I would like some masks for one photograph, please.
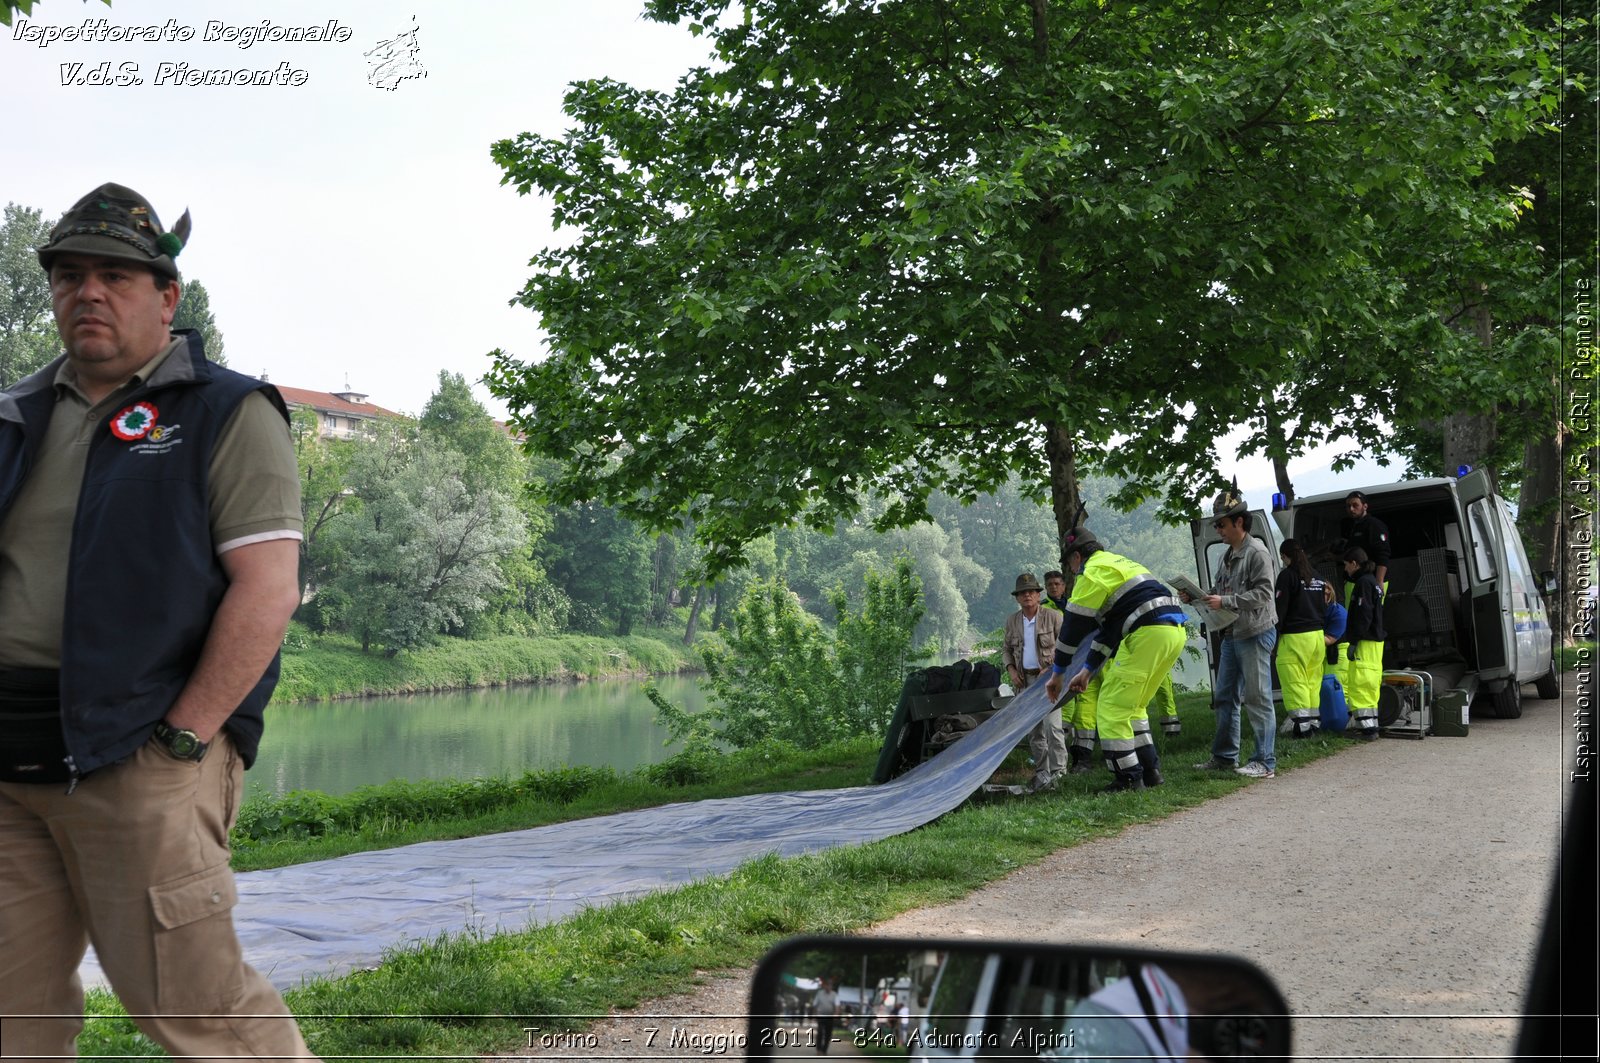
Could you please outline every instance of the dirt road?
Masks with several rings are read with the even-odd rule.
[[[1119,942],[1151,948],[1232,952],[1258,963],[1279,983],[1295,1015],[1295,1053],[1300,1059],[1495,1058],[1509,1055],[1544,908],[1566,785],[1562,755],[1570,688],[1561,702],[1527,700],[1520,721],[1472,719],[1470,737],[1383,741],[1362,745],[1121,835],[1059,852],[955,903],[907,913],[869,931],[884,936],[964,936],[1059,942]],[[663,1044],[670,1033],[705,1038],[742,1030],[749,978],[744,974],[713,979],[698,991],[598,1023],[596,1055],[651,1057],[692,1054]],[[645,1047],[644,1027],[657,1028],[656,1046]]]

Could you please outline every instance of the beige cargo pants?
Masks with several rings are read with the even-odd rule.
[[[70,795],[65,784],[0,784],[0,1052],[7,1058],[72,1058],[85,1002],[78,967],[91,941],[113,990],[141,1030],[175,1056],[204,1059],[313,1058],[275,987],[244,962],[230,913],[237,897],[229,860],[228,834],[241,798],[243,766],[230,739],[223,733],[200,764],[176,760],[149,742],[126,761],[85,776]]]

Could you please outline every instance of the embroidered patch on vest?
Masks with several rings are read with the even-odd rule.
[[[110,428],[113,435],[119,439],[129,441],[145,438],[156,425],[159,410],[153,404],[146,402],[138,402],[120,411],[111,419]]]

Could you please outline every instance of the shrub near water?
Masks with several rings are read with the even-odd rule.
[[[736,608],[725,646],[709,644],[701,649],[709,706],[693,715],[667,701],[652,685],[645,690],[670,734],[690,749],[744,748],[775,738],[808,750],[846,735],[883,735],[896,707],[908,666],[927,655],[913,651],[913,633],[924,612],[921,584],[910,558],[901,556],[890,572],[868,570],[860,609],[853,608],[842,589],[836,588],[827,596],[839,620],[832,631],[806,611],[782,579],[755,582]]]

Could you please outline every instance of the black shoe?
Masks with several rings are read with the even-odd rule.
[[[1117,775],[1111,785],[1105,788],[1101,793],[1116,793],[1126,791],[1141,791],[1147,788],[1141,771],[1126,775],[1122,774]]]
[[[1071,763],[1067,770],[1068,775],[1078,775],[1090,773],[1094,768],[1088,757],[1083,757]]]
[[[1149,788],[1158,787],[1164,783],[1164,777],[1159,768],[1153,767],[1144,769],[1142,778],[1143,788]]]

